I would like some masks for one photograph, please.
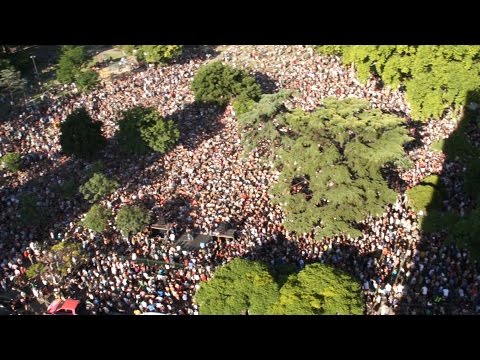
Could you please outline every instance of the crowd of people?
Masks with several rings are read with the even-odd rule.
[[[0,195],[2,210],[0,217],[0,291],[14,288],[22,290],[21,311],[29,312],[29,300],[48,296],[81,298],[90,314],[156,312],[166,314],[199,314],[199,309],[193,298],[201,282],[210,279],[216,268],[239,256],[264,261],[271,265],[294,264],[299,269],[311,262],[318,261],[342,268],[361,280],[367,314],[459,314],[480,312],[478,292],[480,269],[465,251],[445,243],[443,234],[425,235],[418,226],[418,215],[410,208],[401,187],[397,202],[386,208],[383,216],[367,218],[361,225],[363,236],[355,239],[344,236],[316,239],[314,234],[290,234],[283,228],[283,212],[270,201],[269,188],[279,175],[261,156],[263,149],[255,149],[244,158],[235,116],[230,105],[222,112],[215,107],[195,103],[191,83],[196,70],[213,56],[186,54],[182,60],[168,66],[139,68],[111,80],[105,80],[90,94],[71,93],[60,98],[53,92],[46,94],[43,103],[32,107],[0,124],[0,156],[11,150],[23,153],[24,169],[16,175],[4,174]],[[448,137],[456,129],[456,123],[449,118],[432,120],[419,129],[412,124],[403,92],[385,88],[374,78],[363,84],[356,81],[353,68],[343,66],[338,57],[317,55],[309,46],[229,46],[220,57],[226,62],[256,72],[260,81],[273,81],[278,89],[290,88],[298,91],[290,105],[308,110],[314,109],[327,96],[365,98],[375,107],[404,116],[419,144],[406,151],[415,166],[399,174],[408,189],[430,174],[458,171],[453,161],[446,163],[444,154],[430,150],[431,142]],[[114,216],[123,205],[141,204],[149,209],[153,218],[163,217],[172,225],[167,234],[156,234],[149,229],[130,237],[122,237],[112,223],[111,230],[98,234],[78,225],[87,209],[78,194],[69,199],[51,189],[51,184],[62,185],[71,174],[78,174],[79,181],[84,181],[90,165],[80,160],[73,161],[62,154],[59,144],[59,124],[74,108],[85,106],[93,118],[102,122],[104,134],[109,140],[103,161],[104,174],[117,177],[122,186],[101,202]],[[180,143],[163,157],[152,154],[126,159],[119,155],[115,140],[120,112],[135,105],[154,106],[164,116],[176,120],[181,130]],[[29,265],[49,258],[49,246],[60,241],[79,243],[86,255],[86,260],[69,269],[67,276],[60,276],[52,264],[35,282],[27,281],[25,273]],[[37,193],[40,206],[58,221],[49,222],[46,237],[39,224],[16,227],[21,196],[25,192]],[[191,231],[212,234],[224,221],[236,229],[236,239],[212,240],[199,249],[186,250],[176,243],[181,233]]]

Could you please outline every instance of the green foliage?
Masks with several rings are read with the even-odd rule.
[[[287,281],[280,290],[280,297],[278,302],[273,308],[273,314],[292,315],[332,315],[336,314],[345,315],[351,314],[358,315],[362,315],[364,306],[360,294],[360,283],[347,274],[330,266],[318,264],[308,265],[301,271],[297,274],[290,275]]]
[[[136,46],[134,45],[119,45],[118,48],[125,52],[127,55],[131,55],[133,54],[133,50],[135,50]]]
[[[106,196],[112,193],[119,187],[119,183],[115,179],[110,179],[101,173],[94,173],[92,177],[84,184],[79,188],[80,192],[84,197],[84,199],[92,203],[102,199]]]
[[[98,204],[94,204],[91,208],[87,213],[83,222],[86,227],[94,231],[99,232],[103,232],[107,228],[110,215],[110,212],[105,208]]]
[[[438,152],[442,152],[445,144],[445,140],[443,139],[437,141],[432,143],[431,145],[431,149],[434,151]]]
[[[76,193],[78,189],[78,184],[76,180],[77,179],[72,178],[65,181],[60,185],[57,185],[57,184],[53,186],[53,191],[54,191],[59,194],[64,198],[67,199],[71,199]]]
[[[0,88],[6,93],[8,93],[13,102],[14,95],[24,90],[27,84],[25,79],[21,78],[20,72],[16,71],[11,68],[7,68],[0,71]]]
[[[25,226],[37,225],[41,225],[46,219],[45,214],[42,210],[38,205],[39,200],[37,196],[28,192],[27,194],[21,195],[19,205],[20,222]]]
[[[57,79],[59,82],[68,84],[74,82],[80,74],[82,65],[87,61],[88,57],[87,53],[84,46],[76,46],[66,45],[62,47],[57,70]]]
[[[12,173],[15,173],[19,171],[21,167],[21,161],[22,157],[21,154],[17,153],[6,153],[5,155],[0,158],[2,166],[8,171]]]
[[[478,235],[480,232],[480,209],[478,208],[469,213],[466,217],[462,218],[458,221],[457,221],[453,227],[453,230],[449,232],[449,240],[454,242],[461,247],[465,247],[471,252],[473,256],[478,258],[480,255],[480,240]]]
[[[27,269],[26,274],[27,278],[30,280],[32,280],[41,275],[45,273],[48,269],[43,263],[36,263],[34,264],[33,264]]]
[[[419,225],[423,232],[428,233],[432,233],[437,232],[442,230],[446,230],[450,234],[455,225],[460,218],[460,216],[454,213],[450,213],[442,212],[437,209],[432,209],[430,210],[427,206],[428,212],[428,216],[419,218]]]
[[[401,118],[383,113],[377,109],[369,110],[367,102],[353,98],[340,101],[335,99],[326,99],[323,106],[310,113],[299,110],[287,111],[282,102],[292,94],[287,92],[264,96],[249,112],[242,114],[239,118],[239,125],[246,132],[243,140],[247,148],[268,143],[277,167],[281,172],[278,182],[272,188],[273,201],[281,206],[285,213],[285,227],[290,231],[301,233],[309,232],[315,228],[318,237],[327,236],[343,233],[358,237],[361,233],[356,228],[356,223],[361,221],[369,214],[376,215],[382,213],[385,206],[395,201],[397,195],[388,185],[382,174],[382,168],[387,164],[398,160],[405,156],[403,146],[407,142],[411,140]]]
[[[249,261],[237,258],[232,261],[228,264],[220,268],[215,272],[214,277],[207,282],[203,282],[196,294],[195,300],[199,305],[200,312],[204,315],[238,315],[247,313],[251,315],[267,314],[278,298],[278,287],[269,273],[267,268],[264,264],[257,262]]]
[[[162,118],[154,108],[146,108],[138,106],[127,110],[122,113],[122,118],[119,123],[120,130],[118,134],[119,144],[123,151],[130,153],[144,154],[151,149],[161,153],[165,153],[175,145],[179,138],[179,131],[175,123],[171,120],[166,120]]]
[[[149,115],[152,120],[146,119],[150,125],[141,128],[140,131],[142,137],[151,149],[162,154],[173,148],[179,139],[180,133],[177,126],[173,120],[163,120],[157,113]]]
[[[414,167],[414,163],[411,159],[406,156],[405,156],[393,162],[393,163],[395,167],[404,171],[406,171],[411,169]]]
[[[215,103],[220,106],[224,106],[234,97],[241,95],[245,98],[256,100],[261,96],[261,87],[246,71],[234,68],[219,61],[216,61],[201,67],[197,72],[194,78],[192,86],[197,101]]]
[[[146,210],[140,207],[136,206],[123,206],[118,212],[115,220],[116,226],[124,235],[135,234],[141,231],[151,220],[150,215]]]
[[[100,122],[94,122],[84,107],[73,111],[60,126],[61,133],[60,138],[60,142],[63,152],[68,155],[74,155],[80,157],[80,158],[91,159],[98,154],[98,152],[102,150],[106,144],[106,139],[103,137]]]
[[[438,175],[431,175],[423,180],[420,184],[406,191],[409,201],[410,206],[418,212],[421,211],[426,212],[427,210],[439,208],[441,205],[439,198],[436,194],[439,190],[440,181]]]
[[[465,105],[466,95],[474,93],[478,100],[478,85],[480,81],[480,46],[449,45],[435,46],[430,45],[412,46],[399,45],[393,46],[380,45],[370,46],[358,45],[354,46],[339,46],[317,47],[318,51],[322,53],[341,53],[344,64],[355,63],[358,78],[364,81],[373,73],[377,73],[387,85],[396,88],[401,84],[405,86],[407,99],[411,107],[413,117],[423,120],[439,117],[451,106],[458,107]]]
[[[87,70],[87,71],[80,72],[76,78],[76,84],[79,89],[79,90],[84,91],[92,89],[97,84],[99,80],[99,76],[98,75],[95,71],[91,70]]]
[[[233,103],[233,109],[237,117],[247,112],[252,109],[252,108],[255,103],[256,102],[245,95],[243,94],[239,96],[238,96]]]
[[[6,69],[8,69],[15,70],[9,59],[0,58],[0,71]]]
[[[65,276],[69,274],[72,270],[86,263],[88,259],[87,255],[84,251],[80,243],[72,243],[63,241],[51,247],[51,250],[53,254],[53,258],[52,265],[54,265],[54,268],[60,275]]]
[[[149,63],[168,63],[170,62],[181,54],[183,50],[183,46],[179,45],[142,45],[137,47],[137,55],[138,53],[142,54],[141,60],[145,59]]]

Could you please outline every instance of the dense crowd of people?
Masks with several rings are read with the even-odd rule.
[[[221,56],[225,62],[257,72],[259,81],[273,81],[276,88],[290,88],[299,91],[289,105],[311,111],[327,96],[365,98],[375,107],[404,116],[418,144],[406,150],[414,165],[409,171],[398,170],[404,185],[398,187],[399,195],[396,203],[386,208],[383,216],[367,218],[361,225],[363,236],[355,239],[344,236],[316,239],[314,234],[290,234],[282,226],[283,214],[280,208],[272,204],[268,190],[279,175],[261,156],[263,149],[255,149],[244,157],[234,114],[230,105],[222,112],[212,106],[195,104],[191,84],[195,71],[211,57],[186,54],[183,60],[168,66],[140,68],[111,80],[105,80],[90,94],[71,93],[62,97],[52,91],[46,93],[43,102],[13,116],[0,124],[0,156],[9,151],[23,153],[24,170],[15,175],[4,175],[0,195],[2,210],[0,217],[0,291],[15,288],[23,291],[18,311],[29,312],[28,301],[48,296],[81,298],[90,314],[156,312],[166,314],[199,314],[193,297],[201,282],[210,278],[217,267],[239,257],[264,261],[271,265],[295,264],[299,270],[307,263],[317,261],[341,267],[361,280],[367,314],[468,314],[480,311],[478,289],[480,274],[477,262],[471,260],[466,252],[443,242],[444,234],[424,235],[418,225],[418,216],[409,206],[404,191],[432,173],[453,174],[462,170],[452,161],[446,162],[443,153],[431,151],[430,143],[447,137],[456,129],[456,123],[448,118],[432,120],[420,128],[412,123],[403,92],[382,87],[377,78],[362,84],[356,80],[353,68],[343,66],[338,57],[316,55],[309,46],[229,46]],[[123,205],[142,204],[150,210],[154,218],[164,217],[172,225],[166,234],[156,234],[149,229],[128,238],[122,237],[113,225],[108,232],[97,234],[79,225],[78,221],[88,209],[79,197],[65,198],[51,188],[50,184],[63,185],[70,174],[77,174],[83,182],[90,165],[80,160],[73,161],[62,154],[59,142],[59,124],[74,109],[84,105],[94,118],[102,122],[104,135],[110,140],[103,159],[104,174],[119,178],[121,187],[101,202],[114,216]],[[181,141],[172,151],[160,157],[153,154],[132,158],[120,158],[115,141],[120,111],[136,105],[153,106],[165,117],[175,119],[181,130]],[[28,266],[49,257],[49,247],[59,241],[79,243],[88,259],[68,269],[68,276],[60,276],[53,265],[34,282],[27,281],[25,273]],[[40,225],[16,227],[21,196],[25,192],[37,193],[39,206],[59,221],[51,221],[45,238]],[[176,243],[181,233],[191,230],[211,235],[224,221],[236,229],[236,238],[232,240],[212,240],[199,249],[186,250]],[[458,210],[465,204],[453,202],[450,206]]]

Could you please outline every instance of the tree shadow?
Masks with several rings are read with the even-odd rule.
[[[174,63],[179,64],[184,64],[189,62],[193,60],[199,59],[203,61],[208,59],[217,57],[221,53],[216,50],[217,45],[184,45],[182,53],[178,58],[174,60]]]
[[[265,74],[257,71],[252,74],[257,82],[259,83],[261,87],[264,94],[272,94],[278,91],[278,87],[276,83],[272,78]]]
[[[421,236],[416,255],[405,259],[405,267],[400,270],[401,278],[405,286],[404,294],[399,303],[399,314],[477,314],[480,301],[478,294],[479,281],[477,277],[480,269],[477,259],[480,254],[480,243],[477,238],[480,227],[480,217],[478,216],[480,195],[478,188],[480,181],[479,112],[476,103],[479,95],[471,91],[466,98],[464,112],[455,131],[443,143],[442,151],[446,156],[442,170],[438,175],[440,181],[436,184],[424,183],[420,185],[432,187],[432,195],[424,215],[420,220]]]

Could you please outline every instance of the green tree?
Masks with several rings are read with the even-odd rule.
[[[183,46],[179,45],[142,45],[137,48],[137,53],[142,53],[145,60],[149,63],[168,63],[170,62],[181,54],[183,50]]]
[[[373,73],[378,74],[387,85],[396,88],[401,84],[405,85],[407,99],[411,107],[413,117],[424,120],[441,116],[445,110],[453,106],[459,108],[464,105],[468,94],[473,95],[479,101],[478,85],[480,78],[480,46],[451,45],[433,46],[429,45],[413,46],[398,45],[394,46],[381,45],[371,46],[356,45],[358,46],[321,46],[317,48],[319,52],[329,54],[335,53],[342,55],[342,59],[345,64],[355,63],[358,79],[365,81]]]
[[[175,123],[171,120],[166,120],[162,118],[154,108],[147,108],[139,106],[127,110],[122,113],[122,118],[119,123],[120,130],[118,134],[119,144],[123,151],[130,153],[144,154],[151,149],[158,152],[163,153],[171,149],[179,139],[179,131]]]
[[[76,80],[76,84],[78,88],[82,91],[87,91],[95,87],[99,80],[99,76],[98,75],[95,71],[91,70],[88,70],[81,72],[77,75]]]
[[[217,270],[212,278],[207,282],[203,282],[196,294],[195,298],[199,306],[200,313],[206,315],[238,315],[247,313],[250,314],[268,314],[271,308],[278,301],[278,287],[265,265],[261,263],[237,258]]]
[[[240,116],[239,123],[245,132],[243,139],[247,146],[267,145],[276,161],[276,168],[281,171],[278,181],[272,188],[273,201],[281,206],[285,212],[285,226],[288,230],[303,234],[315,229],[317,237],[330,236],[341,233],[357,236],[362,234],[355,225],[370,214],[375,215],[383,213],[384,206],[395,201],[396,193],[390,188],[382,173],[383,168],[405,156],[403,145],[411,139],[401,118],[383,113],[378,109],[370,110],[367,102],[357,99],[348,99],[340,101],[335,99],[326,99],[323,105],[313,112],[306,112],[299,110],[289,111],[282,105],[282,101],[289,93],[279,94],[263,95],[261,100],[249,111]]]
[[[61,54],[59,60],[57,71],[57,80],[62,83],[71,83],[75,81],[80,72],[82,65],[87,61],[88,57],[87,53],[84,46],[80,46],[64,45],[61,49]]]
[[[171,120],[165,120],[161,118],[158,114],[154,114],[156,115],[152,116],[151,125],[141,128],[141,136],[151,149],[158,152],[162,154],[174,147],[177,142],[179,138],[180,133],[175,123]]]
[[[101,123],[93,120],[88,113],[85,108],[80,108],[73,111],[60,126],[61,133],[60,138],[60,142],[63,152],[68,155],[74,155],[81,158],[90,159],[97,155],[99,151],[103,149],[106,144],[106,139],[102,136]]]
[[[336,315],[334,314],[347,315],[351,314],[358,315],[362,315],[364,307],[360,292],[361,287],[359,282],[347,274],[339,270],[327,265],[317,263],[308,265],[299,273],[290,275],[286,282],[280,290],[280,294],[279,301],[273,306],[273,314],[290,315]]]
[[[27,84],[25,79],[21,78],[20,72],[16,71],[11,68],[7,68],[0,71],[0,87],[7,93],[8,93],[12,102],[14,99],[14,95],[25,90],[26,84]]]
[[[92,177],[79,188],[81,194],[83,195],[84,199],[92,203],[102,199],[106,196],[112,193],[119,187],[119,183],[115,179],[110,179],[102,173],[94,173]]]
[[[117,228],[125,235],[135,234],[141,231],[150,221],[150,215],[147,210],[137,206],[123,206],[118,212],[115,220]]]
[[[8,171],[12,173],[15,173],[19,171],[21,167],[21,162],[22,158],[21,154],[17,153],[6,153],[5,155],[1,157],[0,161],[3,167]]]
[[[248,98],[256,101],[262,93],[260,85],[256,83],[255,79],[244,70],[236,69],[219,61],[216,61],[201,67],[195,75],[192,85],[193,90],[197,101],[215,103],[220,106],[224,106],[233,98],[242,94],[244,98]]]
[[[87,213],[83,222],[86,227],[94,231],[99,232],[103,232],[107,228],[110,215],[110,212],[105,208],[98,204],[94,204],[91,208]]]

